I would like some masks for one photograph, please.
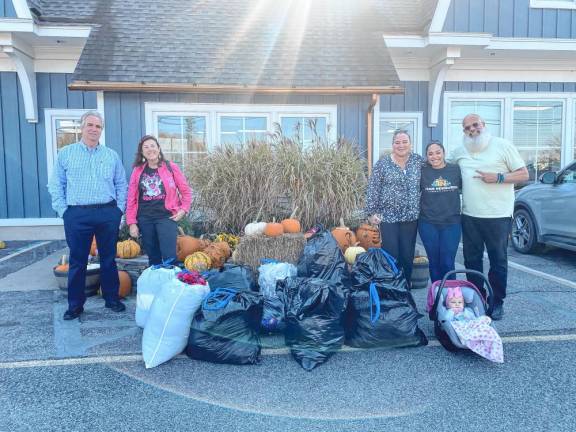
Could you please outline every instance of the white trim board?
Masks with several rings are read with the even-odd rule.
[[[530,0],[530,8],[553,9],[576,9],[576,1],[572,0],[568,0],[562,1],[563,0],[550,1],[534,0]]]
[[[438,0],[438,2],[429,28],[429,32],[440,32],[443,30],[447,15],[451,4],[451,0]]]
[[[0,219],[0,227],[17,227],[21,226],[25,227],[42,226],[62,226],[64,221],[60,218],[10,218],[8,219]]]

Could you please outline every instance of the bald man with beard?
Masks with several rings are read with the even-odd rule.
[[[486,249],[489,258],[490,266],[488,277],[494,292],[494,308],[492,314],[493,320],[500,320],[504,316],[503,303],[506,296],[508,263],[507,258],[507,248],[514,206],[514,184],[528,181],[528,173],[525,164],[518,151],[508,140],[492,136],[486,128],[484,120],[478,114],[469,114],[462,120],[463,132],[463,143],[451,155],[450,160],[460,166],[462,177],[462,222],[464,263],[466,268],[483,272],[483,256]],[[468,279],[478,287],[483,287],[483,280],[469,274]]]

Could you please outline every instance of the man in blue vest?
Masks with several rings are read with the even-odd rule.
[[[118,299],[119,279],[115,260],[119,226],[126,203],[127,186],[124,168],[117,153],[113,150],[99,143],[104,124],[102,116],[98,112],[92,111],[84,114],[81,119],[81,140],[60,150],[48,187],[52,200],[52,207],[64,221],[65,236],[70,252],[68,280],[68,309],[63,316],[64,320],[71,320],[79,317],[82,313],[86,297],[84,292],[88,257],[93,236],[96,237],[100,262],[100,275],[102,291],[106,307],[116,312],[125,311],[125,305]]]

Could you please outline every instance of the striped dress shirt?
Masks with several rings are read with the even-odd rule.
[[[81,141],[64,147],[59,153],[48,186],[52,199],[52,206],[61,218],[69,205],[82,205],[101,204],[116,200],[117,204],[121,211],[125,210],[127,193],[127,185],[124,167],[117,153],[113,150],[100,144],[93,148],[88,147]]]

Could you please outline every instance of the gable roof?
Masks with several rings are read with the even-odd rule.
[[[40,3],[42,15],[39,19],[47,21],[73,21],[95,24],[76,69],[72,88],[172,88],[177,85],[181,88],[280,89],[342,89],[397,91],[400,83],[382,37],[383,32],[397,30],[398,25],[390,14],[390,7],[408,6],[406,1],[384,0],[85,0],[81,2],[61,0],[33,0]],[[429,4],[429,0],[411,0],[412,3]],[[422,17],[410,25],[421,26]]]

